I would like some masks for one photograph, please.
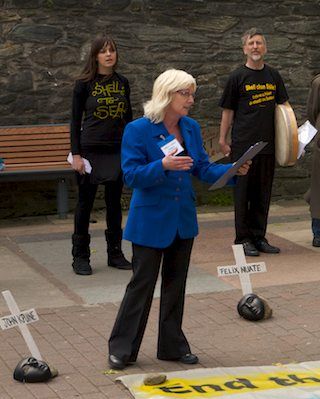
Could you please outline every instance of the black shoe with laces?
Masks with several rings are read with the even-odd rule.
[[[259,252],[255,246],[251,241],[246,241],[242,243],[244,250],[246,256],[258,256],[260,255]]]
[[[280,253],[280,248],[270,245],[266,239],[264,238],[262,239],[260,239],[255,242],[255,246],[259,252],[274,254]]]

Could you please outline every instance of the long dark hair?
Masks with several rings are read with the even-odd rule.
[[[104,34],[102,34],[95,37],[91,44],[91,48],[84,68],[79,78],[81,80],[85,81],[89,81],[94,79],[98,71],[97,56],[99,54],[100,50],[105,48],[109,45],[112,49],[112,50],[116,51],[116,62],[113,68],[115,70],[118,60],[118,53],[116,44],[113,38]]]

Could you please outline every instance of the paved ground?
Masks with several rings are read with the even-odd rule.
[[[97,223],[92,224],[92,261],[94,275],[86,277],[76,276],[71,270],[70,239],[72,228],[72,217],[62,221],[55,217],[29,218],[0,222],[0,251],[1,291],[11,290],[21,310],[35,307],[41,320],[29,327],[44,359],[59,370],[60,375],[46,384],[22,384],[12,380],[12,372],[18,361],[30,354],[18,330],[12,329],[0,332],[0,398],[34,398],[45,399],[50,398],[121,399],[130,398],[129,393],[120,385],[114,382],[116,377],[123,373],[110,374],[106,359],[107,355],[107,340],[123,293],[131,271],[119,271],[106,267],[103,218],[101,214],[96,214]],[[255,365],[320,360],[320,293],[319,284],[320,250],[311,246],[310,216],[306,205],[302,201],[275,203],[271,209],[268,237],[271,242],[280,246],[282,250],[280,255],[261,255],[259,260],[267,262],[267,273],[253,275],[251,279],[255,292],[264,296],[273,309],[274,318],[254,324],[240,319],[236,311],[236,305],[242,295],[238,279],[233,277],[222,280],[217,278],[217,266],[235,264],[231,247],[233,239],[233,214],[231,210],[213,211],[199,214],[200,234],[195,243],[188,282],[184,329],[194,352],[200,356],[201,364],[193,367],[205,367]],[[127,374],[179,370],[188,367],[172,362],[159,361],[155,357],[157,330],[158,295],[157,291],[138,361],[123,372]],[[0,295],[0,317],[9,313],[4,300]],[[131,252],[129,243],[124,242],[124,250],[128,257]]]

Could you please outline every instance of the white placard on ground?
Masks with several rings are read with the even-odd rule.
[[[247,263],[246,260],[244,250],[242,244],[237,244],[232,246],[236,263],[236,265],[219,266],[217,268],[219,277],[225,277],[237,275],[239,276],[243,294],[244,295],[248,294],[253,292],[251,283],[250,278],[250,274],[266,272],[266,266],[264,262]]]
[[[14,298],[9,290],[5,290],[7,291],[2,291],[2,294],[12,315],[6,316],[8,324],[13,323],[15,319],[13,318],[19,317],[19,321],[27,318],[31,322],[32,317],[38,317],[33,309],[29,309],[31,310],[25,312],[21,312]],[[27,325],[29,323],[17,322],[16,326],[19,328],[22,335],[30,351],[32,356],[38,360],[42,360],[42,357],[38,348],[35,342]],[[36,319],[32,321],[37,321]]]
[[[219,277],[222,277],[234,275],[239,275],[245,273],[254,274],[252,273],[257,273],[266,272],[266,267],[265,262],[257,262],[255,263],[248,263],[244,265],[240,266],[235,265],[225,266],[221,266],[217,267]]]
[[[18,314],[5,316],[1,318],[0,319],[0,328],[3,330],[9,329],[15,327],[19,325],[29,324],[33,322],[35,322],[39,320],[39,318],[35,310],[36,309],[29,309]]]

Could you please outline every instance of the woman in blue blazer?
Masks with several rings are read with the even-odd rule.
[[[187,116],[194,102],[196,82],[192,76],[184,71],[171,69],[161,74],[154,83],[152,98],[144,106],[145,116],[126,125],[122,143],[122,168],[125,182],[133,191],[128,218],[123,237],[132,242],[133,252],[132,264],[133,275],[128,285],[114,326],[109,341],[109,363],[112,368],[123,369],[128,364],[136,360],[145,329],[160,268],[162,262],[162,277],[157,358],[164,360],[175,360],[187,364],[194,364],[198,362],[198,357],[192,353],[187,340],[182,330],[182,322],[186,280],[194,237],[198,234],[198,228],[195,204],[195,197],[191,179],[192,175],[208,183],[213,183],[230,168],[231,164],[226,165],[211,163],[204,149],[199,124]],[[238,174],[246,174],[249,167],[248,162],[239,169]]]

